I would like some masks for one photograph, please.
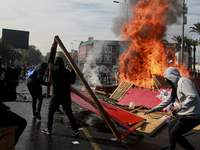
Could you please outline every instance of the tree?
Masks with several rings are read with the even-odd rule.
[[[111,62],[112,59],[117,60],[115,59],[119,58],[119,50],[115,49],[117,50],[114,50],[114,51],[109,59]]]
[[[26,66],[28,61],[29,63],[29,65],[37,65],[42,62],[42,58],[43,58],[42,54],[38,48],[37,50],[37,47],[33,45],[29,45],[29,48],[27,49],[21,49],[20,52],[22,56],[22,58],[23,62]]]
[[[193,70],[195,70],[196,58],[196,53],[195,55],[196,51],[196,46],[200,45],[199,44],[199,43],[198,39],[194,40],[191,40],[191,44],[193,47]]]
[[[194,57],[193,61],[194,59],[193,64],[194,69],[195,71],[196,57],[195,59],[196,46],[200,45],[199,44],[199,42],[196,38],[196,40],[193,40],[192,43],[193,49]],[[194,27],[190,27],[191,30],[188,32],[193,32],[199,34],[200,36],[200,22],[199,22],[195,24],[194,23]]]
[[[200,22],[199,22],[195,24],[194,23],[194,27],[190,27],[191,30],[188,32],[192,32],[196,33],[200,35]]]
[[[0,54],[2,57],[5,64],[10,64],[10,62],[13,66],[15,60],[18,59],[20,60],[22,57],[20,53],[14,50],[12,50],[13,46],[4,42],[3,40],[0,44]]]
[[[181,42],[182,38],[179,34],[178,36],[173,36],[172,40],[176,43],[176,48],[178,52],[181,47]]]
[[[47,62],[49,58],[50,52],[48,52],[47,51],[46,56],[45,55],[42,59],[42,61]]]

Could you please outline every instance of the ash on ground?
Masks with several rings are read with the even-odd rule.
[[[74,115],[78,124],[86,124],[92,127],[99,127],[104,128],[102,127],[107,128],[108,128],[108,127],[103,117],[99,116],[99,115],[94,113],[90,111],[82,111],[78,113],[75,113]],[[67,124],[69,124],[70,123],[68,117],[66,116],[64,117],[63,118],[63,122]]]

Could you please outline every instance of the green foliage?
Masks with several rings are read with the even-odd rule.
[[[49,57],[50,53],[51,52],[46,53],[46,56],[43,57],[42,60],[44,62],[48,62]]]
[[[22,56],[23,63],[27,66],[27,65],[29,66],[33,65],[37,65],[41,63],[42,62],[42,58],[43,58],[42,54],[38,48],[37,50],[37,47],[33,45],[29,45],[29,48],[27,49],[21,49],[20,52]],[[29,62],[29,64],[26,63]]]
[[[194,27],[190,27],[191,30],[188,32],[192,32],[196,33],[200,35],[200,22],[199,22],[195,24],[194,23]]]
[[[11,64],[9,63],[13,64],[15,60],[16,59],[21,60],[22,56],[20,53],[14,50],[11,49],[13,48],[12,45],[7,44],[2,41],[2,43],[0,43],[0,53],[4,63],[7,64]]]

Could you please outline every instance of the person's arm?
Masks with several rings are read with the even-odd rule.
[[[184,109],[186,110],[192,106],[193,106],[195,102],[198,98],[198,94],[195,87],[193,83],[190,83],[186,80],[184,80],[181,85],[181,93],[185,96],[185,100],[180,100],[178,105],[178,109],[180,110],[184,110]]]
[[[169,97],[165,100],[161,102],[161,103],[150,110],[147,111],[143,114],[146,114],[157,111],[161,110],[167,106],[171,103],[172,103],[172,101],[171,96]]]
[[[72,68],[71,71],[71,79],[70,83],[73,84],[75,83],[76,79],[76,74],[74,70]]]
[[[48,62],[48,66],[50,70],[51,70],[51,69],[54,65],[54,59],[55,51],[55,47],[51,46],[53,47],[51,48],[49,57]]]
[[[45,82],[43,78],[45,74],[45,70],[41,68],[39,68],[38,72],[37,77],[41,85],[48,85],[47,82]]]

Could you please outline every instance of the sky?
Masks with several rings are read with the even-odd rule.
[[[120,31],[121,26],[117,24],[120,20],[120,16],[125,18],[127,15],[127,5],[128,7],[128,12],[129,20],[132,12],[132,4],[135,4],[137,0],[120,0],[121,3],[115,3],[111,0],[0,0],[0,35],[2,35],[2,29],[12,29],[16,30],[29,31],[29,45],[33,45],[37,47],[45,56],[47,52],[49,52],[55,36],[58,35],[66,48],[69,52],[73,49],[77,50],[80,43],[80,41],[87,41],[88,37],[94,37],[95,40],[120,40],[121,36],[119,34],[117,35],[116,31]],[[193,39],[199,39],[200,35],[193,33],[189,33],[189,27],[194,26],[192,25],[200,21],[200,15],[199,11],[200,7],[200,0],[184,0],[188,7],[187,22],[184,28],[185,28],[185,35]],[[172,42],[171,38],[178,35],[182,35],[182,22],[181,18],[177,23],[172,25],[168,27],[166,39],[170,42]],[[197,61],[200,62],[200,45],[197,48]],[[182,3],[182,0],[176,0],[179,1]],[[115,32],[112,31],[115,27]]]

